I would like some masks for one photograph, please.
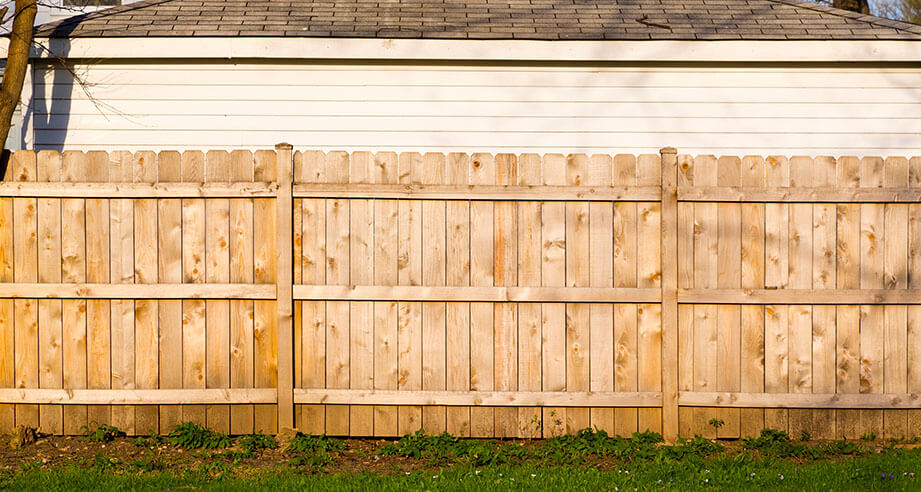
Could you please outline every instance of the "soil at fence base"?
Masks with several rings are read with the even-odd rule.
[[[176,472],[197,469],[203,465],[220,460],[232,465],[237,472],[248,469],[261,470],[287,466],[293,455],[281,449],[270,449],[254,452],[252,457],[238,458],[227,453],[240,449],[235,446],[230,448],[207,450],[191,450],[178,448],[168,444],[150,447],[137,445],[134,438],[118,438],[106,443],[89,442],[82,437],[70,436],[41,436],[36,442],[15,450],[9,446],[11,436],[1,436],[0,469],[11,472],[18,472],[25,466],[55,467],[72,465],[83,466],[98,466],[107,462],[115,468],[130,466],[134,463],[156,461],[162,469]],[[342,454],[335,457],[334,463],[323,468],[322,472],[328,473],[345,472],[367,472],[385,474],[412,471],[431,467],[430,463],[420,459],[376,455],[375,451],[386,442],[378,439],[343,439],[345,446]],[[299,467],[306,472],[318,472],[308,467]]]
[[[167,444],[155,446],[138,445],[135,437],[117,438],[107,443],[89,442],[84,437],[40,435],[36,442],[17,449],[8,446],[12,435],[0,436],[0,470],[15,473],[29,467],[49,468],[73,465],[95,467],[103,466],[139,471],[138,464],[156,462],[158,469],[180,473],[185,470],[199,470],[203,466],[220,461],[231,467],[238,475],[290,466],[293,455],[281,449],[268,449],[255,452],[249,457],[241,458],[233,454],[239,447],[209,450],[187,450]],[[416,458],[379,455],[375,452],[390,440],[381,439],[343,439],[344,448],[334,459],[332,463],[321,468],[297,466],[303,473],[355,473],[394,474],[441,468],[429,460]],[[597,468],[601,470],[615,470],[624,464],[619,460],[590,457],[579,466]],[[738,441],[721,441],[727,453],[738,452],[742,448]],[[514,440],[502,442],[514,442],[524,446],[533,446],[542,441]],[[901,448],[909,449],[920,448],[921,444],[900,444]],[[849,458],[842,456],[831,460]]]

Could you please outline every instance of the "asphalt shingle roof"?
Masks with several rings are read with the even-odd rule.
[[[38,26],[36,36],[42,37],[293,37],[527,39],[544,40],[795,40],[894,40],[921,40],[921,26],[790,0],[314,0],[147,0]]]

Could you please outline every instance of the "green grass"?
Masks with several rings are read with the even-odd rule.
[[[642,490],[915,490],[921,489],[921,453],[896,450],[843,461],[826,461],[801,464],[773,459],[755,459],[743,455],[702,459],[698,458],[657,464],[652,462],[637,463],[616,470],[602,471],[596,468],[570,467],[544,467],[536,465],[506,465],[479,467],[461,466],[390,475],[306,474],[290,468],[267,471],[245,477],[234,477],[232,472],[216,479],[213,471],[204,468],[180,473],[161,471],[145,472],[79,467],[29,470],[0,478],[0,488],[12,490],[60,491],[83,490],[252,490],[307,491],[370,490],[388,491],[411,490],[496,490],[571,490],[575,491]]]

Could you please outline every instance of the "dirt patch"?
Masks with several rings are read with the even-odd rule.
[[[217,474],[232,467],[236,473],[245,473],[246,469],[267,469],[293,466],[308,473],[367,472],[382,474],[402,473],[429,468],[431,464],[425,460],[401,457],[376,455],[376,450],[388,441],[377,439],[342,439],[344,446],[339,454],[335,455],[332,463],[321,467],[291,464],[295,454],[285,451],[283,447],[244,453],[238,446],[209,450],[191,450],[179,448],[168,444],[146,445],[136,438],[118,438],[106,443],[88,442],[84,437],[39,435],[34,442],[14,449],[9,445],[12,436],[6,435],[0,442],[0,469],[12,473],[35,467],[47,468],[71,465],[106,468],[126,468],[141,471],[168,470],[179,472],[190,470],[213,469]]]
[[[11,441],[16,441],[15,434],[0,437],[0,471],[14,473],[35,468],[48,468],[72,465],[105,469],[135,471],[140,472],[166,470],[179,473],[186,471],[205,471],[216,476],[229,472],[239,476],[277,468],[292,468],[304,473],[349,473],[400,474],[454,465],[451,463],[438,463],[427,459],[377,454],[380,448],[394,440],[384,439],[343,439],[341,447],[331,456],[331,460],[320,464],[298,459],[298,453],[286,451],[284,444],[275,449],[264,449],[247,453],[237,445],[220,449],[183,449],[162,441],[158,443],[148,438],[119,437],[107,442],[91,442],[82,437],[38,435],[34,442],[28,443],[29,439],[22,440],[23,446],[17,448],[11,447]],[[596,456],[586,456],[579,466],[610,470],[618,469],[625,463],[621,460]],[[541,445],[541,440],[497,440],[496,443],[519,445],[528,448]],[[724,453],[742,452],[740,441],[721,441]],[[918,444],[904,443],[893,447],[915,448]],[[880,453],[883,448],[867,447]],[[843,456],[834,459],[847,459]]]

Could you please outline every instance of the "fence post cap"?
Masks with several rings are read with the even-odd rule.
[[[291,144],[284,142],[275,145],[275,149],[280,151],[281,150],[291,150],[294,148]]]
[[[677,154],[677,149],[673,147],[664,147],[660,149],[660,153],[663,154]]]

